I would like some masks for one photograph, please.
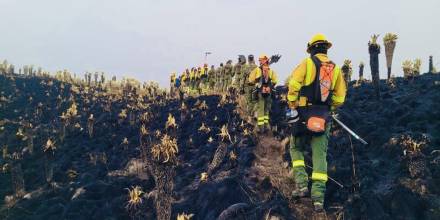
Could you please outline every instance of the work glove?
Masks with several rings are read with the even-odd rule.
[[[297,108],[299,104],[298,101],[296,101],[290,102],[289,100],[288,104],[289,108],[294,109],[296,109]]]
[[[288,124],[291,125],[299,121],[299,116],[298,111],[294,109],[288,108],[286,111],[286,119]]]
[[[337,107],[333,106],[331,106],[330,109],[330,115],[337,115]]]

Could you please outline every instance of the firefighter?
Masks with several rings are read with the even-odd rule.
[[[253,98],[252,97],[252,91],[254,86],[250,83],[249,83],[247,79],[248,79],[251,72],[258,67],[255,63],[253,55],[248,55],[248,62],[247,69],[244,74],[244,76],[243,76],[245,80],[244,83],[244,89],[246,100],[247,112],[249,115],[253,114],[254,110],[255,102]]]
[[[311,196],[315,210],[319,213],[324,213],[324,197],[328,178],[327,173],[327,149],[330,126],[330,113],[343,104],[346,96],[346,86],[343,75],[340,68],[328,58],[327,51],[332,45],[323,34],[317,34],[307,43],[307,51],[311,56],[302,61],[293,71],[288,82],[288,97],[289,108],[287,111],[288,122],[292,129],[292,133],[290,137],[290,152],[296,188],[293,192],[293,197],[305,197],[308,193],[308,176],[306,172],[303,151],[310,145],[312,152],[313,171],[311,177],[312,183],[311,192]]]
[[[269,66],[269,56],[262,54],[264,55],[260,55],[259,60],[260,66],[252,71],[249,76],[249,83],[255,86],[254,95],[257,100],[256,108],[257,118],[257,128],[256,126],[258,132],[265,132],[269,130],[270,126],[270,119],[269,112],[271,108],[272,98],[274,88],[278,81],[276,73]]]

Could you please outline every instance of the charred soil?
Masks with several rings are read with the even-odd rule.
[[[0,182],[0,219],[140,219],[175,218],[182,213],[194,213],[194,219],[310,219],[314,212],[309,199],[296,200],[289,197],[294,188],[286,139],[288,132],[279,117],[274,120],[277,130],[273,135],[253,135],[252,127],[240,113],[236,99],[214,95],[186,98],[182,101],[160,97],[142,97],[132,93],[129,97],[120,97],[108,94],[98,88],[73,88],[70,84],[47,78],[12,76],[0,76],[0,146],[2,150]],[[329,175],[334,181],[328,181],[325,207],[329,219],[440,219],[440,75],[425,74],[411,81],[397,78],[391,86],[381,81],[381,100],[377,100],[372,83],[350,84],[346,104],[339,110],[339,118],[368,142],[366,146],[359,143],[337,124],[333,124],[328,152]],[[167,162],[156,162],[151,149],[163,139],[165,134],[177,139],[178,153]],[[142,187],[141,202],[135,205],[129,202],[128,191],[135,186]],[[76,105],[77,113],[66,122],[62,115]],[[177,128],[167,129],[166,123],[170,114],[175,120]],[[54,148],[48,148],[49,138],[53,143]],[[272,112],[281,112],[277,104]],[[312,155],[308,151],[306,158]]]

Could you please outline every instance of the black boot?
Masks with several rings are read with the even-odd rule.
[[[327,220],[326,212],[325,212],[324,208],[323,203],[319,202],[315,202],[313,203],[314,209],[314,211],[312,219],[315,220]]]

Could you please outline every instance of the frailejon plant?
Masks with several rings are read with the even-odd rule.
[[[223,125],[218,136],[220,136],[222,141],[225,142],[227,140],[229,140],[232,144],[232,140],[230,135],[229,134],[228,128],[227,125]]]
[[[208,133],[212,130],[210,128],[205,125],[205,123],[202,123],[201,127],[197,130],[200,132],[204,133]]]
[[[191,214],[181,213],[182,214],[178,214],[177,219],[178,220],[191,220],[194,215],[195,214]]]
[[[375,89],[376,96],[379,100],[380,98],[380,87],[379,66],[379,59],[378,57],[380,53],[380,46],[377,42],[379,35],[375,35],[371,36],[371,39],[368,44],[368,48],[370,56],[370,65],[372,77],[373,84]]]
[[[200,178],[200,182],[206,182],[208,179],[208,173],[207,172],[203,172],[202,174],[201,172]]]
[[[161,139],[160,143],[157,144],[152,147],[151,150],[152,155],[155,160],[164,163],[172,162],[173,164],[176,160],[176,157],[178,152],[178,148],[177,141],[176,139],[169,136],[169,135],[165,134]]]
[[[142,196],[144,193],[141,187],[139,186],[130,187],[132,188],[127,188],[128,192],[128,200],[125,207],[128,212],[133,219],[139,214],[139,207],[142,205],[143,201]]]
[[[404,78],[407,79],[413,76],[413,62],[410,60],[406,60],[402,62],[402,67],[404,74]]]
[[[176,121],[173,115],[171,114],[169,114],[168,117],[165,127],[167,129],[176,129],[177,127]]]
[[[416,76],[420,75],[421,59],[416,59],[413,61],[409,60],[405,60],[402,64],[402,68],[404,73],[404,78],[407,79],[412,79]]]
[[[363,81],[364,67],[365,67],[364,62],[360,62],[359,67],[359,77],[358,81],[361,82]]]
[[[415,76],[419,76],[421,72],[421,68],[422,62],[420,58],[418,58],[414,60],[413,67],[413,75]]]
[[[53,164],[53,160],[55,156],[55,151],[57,148],[54,142],[49,138],[46,142],[47,143],[43,146],[44,158],[44,168],[46,180],[46,182],[50,184],[52,182],[53,176],[53,170],[54,166]]]
[[[349,85],[347,84],[351,81],[352,71],[352,64],[351,60],[347,59],[343,61],[345,62],[344,63],[342,67],[341,66],[342,73],[343,71],[345,81],[347,85]]]
[[[385,49],[385,53],[387,65],[387,78],[389,81],[391,77],[391,73],[392,61],[393,57],[397,39],[398,39],[397,35],[393,33],[388,33],[384,36],[383,40]]]

